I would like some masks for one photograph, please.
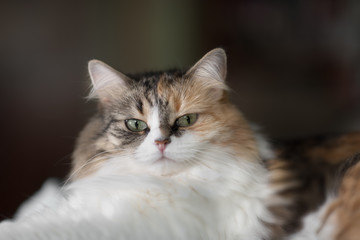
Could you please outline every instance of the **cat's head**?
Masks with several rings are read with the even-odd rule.
[[[216,155],[216,151],[229,151],[235,154],[246,155],[256,155],[256,149],[252,133],[243,117],[227,99],[227,87],[225,83],[226,73],[226,53],[221,49],[214,49],[208,53],[191,68],[187,72],[179,71],[158,72],[132,76],[122,74],[98,60],[89,61],[89,71],[93,87],[90,98],[98,100],[99,104],[98,113],[91,120],[80,135],[74,155],[73,168],[72,172],[76,176],[83,176],[94,172],[109,161],[118,166],[125,165],[147,169],[153,173],[161,175],[171,174],[191,167],[206,159],[205,155]],[[221,158],[221,153],[213,158]]]

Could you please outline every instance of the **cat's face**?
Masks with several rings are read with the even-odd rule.
[[[192,166],[203,159],[205,154],[214,146],[228,148],[234,145],[234,136],[242,131],[241,136],[237,141],[243,141],[244,147],[251,148],[251,138],[246,125],[237,111],[228,103],[225,90],[226,60],[225,53],[220,49],[215,49],[198,62],[195,66],[185,73],[178,71],[149,74],[140,76],[126,76],[114,70],[101,62],[95,60],[89,63],[89,69],[94,88],[92,96],[98,98],[100,103],[99,113],[89,124],[81,135],[74,156],[74,173],[79,170],[85,172],[92,172],[109,161],[125,165],[140,166],[161,175],[171,174]]]

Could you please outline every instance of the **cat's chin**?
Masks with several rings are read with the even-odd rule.
[[[183,171],[184,169],[184,165],[170,158],[163,156],[152,162],[152,163],[150,168],[152,173],[156,175],[161,175],[163,176],[168,175],[172,175],[177,174]]]
[[[158,159],[154,161],[156,162],[153,163],[164,164],[168,162],[174,162],[175,164],[175,161],[167,157],[163,156]]]
[[[157,166],[170,167],[176,167],[174,166],[179,165],[179,163],[172,159],[164,156],[160,157],[151,164]]]

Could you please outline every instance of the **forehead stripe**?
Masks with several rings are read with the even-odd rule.
[[[143,103],[141,99],[139,99],[138,101],[137,99],[136,106],[137,108],[140,113],[143,114]]]

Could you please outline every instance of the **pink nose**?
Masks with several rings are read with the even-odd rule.
[[[163,152],[164,152],[164,151],[166,147],[166,145],[167,145],[171,142],[170,139],[158,139],[160,140],[155,140],[155,143],[160,151]]]

